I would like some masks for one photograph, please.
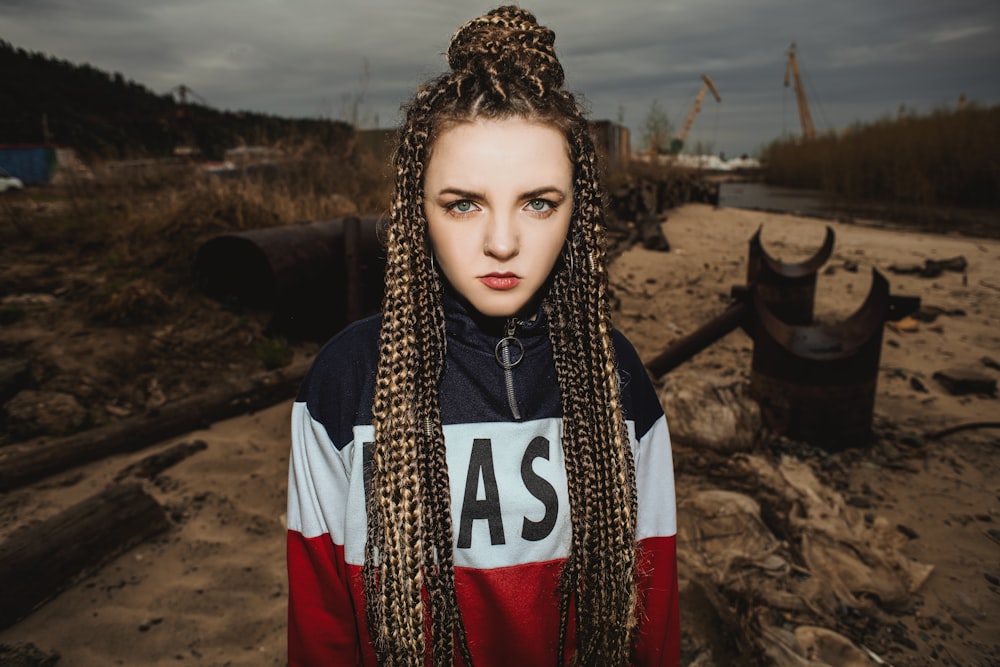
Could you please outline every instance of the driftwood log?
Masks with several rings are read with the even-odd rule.
[[[160,452],[155,453],[127,466],[116,474],[114,479],[115,483],[121,483],[130,477],[151,479],[155,477],[161,472],[198,452],[207,449],[207,442],[200,440],[180,442]]]
[[[0,448],[0,492],[11,490],[59,472],[115,454],[137,450],[192,431],[209,427],[214,422],[268,407],[293,397],[310,364],[308,359],[271,373],[248,387],[225,384],[202,394],[166,404],[157,409],[113,423],[73,435],[44,442],[31,442]]]
[[[0,608],[0,629],[10,626],[59,593],[81,577],[146,540],[168,529],[170,524],[162,507],[137,484],[113,486],[46,520],[18,528],[0,547],[0,589],[3,593]]]

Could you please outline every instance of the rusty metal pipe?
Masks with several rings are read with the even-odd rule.
[[[251,230],[217,236],[204,243],[197,251],[194,266],[195,280],[205,293],[232,307],[268,309],[273,312],[269,332],[291,337],[322,342],[349,322],[379,310],[383,291],[384,252],[377,235],[378,217],[352,217]]]
[[[661,377],[737,328],[746,325],[747,319],[751,312],[749,304],[744,301],[736,301],[725,311],[705,324],[695,331],[675,341],[657,356],[646,364],[647,370],[656,378]]]

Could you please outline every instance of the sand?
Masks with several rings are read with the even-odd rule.
[[[927,434],[957,424],[1000,420],[1000,403],[989,395],[952,396],[932,377],[937,370],[966,366],[995,379],[1000,373],[980,360],[1000,353],[1000,241],[907,232],[861,221],[851,224],[691,204],[671,212],[663,228],[673,248],[668,253],[632,248],[616,259],[611,272],[620,304],[615,321],[646,359],[723,310],[729,301],[730,288],[745,282],[747,241],[762,224],[764,248],[783,261],[799,261],[815,253],[829,224],[838,235],[833,256],[818,281],[816,317],[835,320],[856,310],[868,292],[873,267],[887,276],[893,294],[920,296],[924,305],[947,310],[932,323],[920,322],[914,332],[885,331],[875,410],[878,423],[890,422],[918,440],[905,464],[887,467],[860,459],[848,467],[848,490],[871,500],[870,512],[912,529],[907,555],[933,565],[935,571],[917,594],[919,604],[883,622],[902,625],[911,647],[898,646],[892,665],[995,664],[1000,651],[1000,590],[996,583],[1000,545],[995,539],[1000,510],[1000,479],[996,454],[1000,430],[980,427],[932,441]],[[0,632],[0,644],[33,643],[40,651],[60,654],[60,666],[285,665],[284,520],[290,401],[131,454],[118,456],[0,495],[0,511],[13,513],[20,524],[44,518],[106,487],[128,463],[180,441],[204,440],[207,448],[167,470],[145,488],[170,511],[173,526],[166,534],[141,545],[81,580],[17,624]],[[735,379],[749,376],[752,340],[737,330],[664,377],[661,386],[707,376]],[[931,278],[890,273],[889,266],[964,256],[969,268]],[[677,480],[678,494],[686,494],[683,474]]]

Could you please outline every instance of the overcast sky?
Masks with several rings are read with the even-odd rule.
[[[569,88],[586,98],[592,119],[621,120],[631,128],[633,149],[641,145],[643,123],[655,99],[679,130],[692,106],[706,72],[715,82],[723,102],[708,96],[688,138],[689,148],[699,142],[729,156],[752,153],[776,138],[801,132],[794,91],[783,86],[787,47],[794,41],[816,130],[837,129],[896,115],[901,104],[916,114],[956,105],[961,94],[984,107],[1000,104],[1000,1],[987,0],[539,0],[522,3],[557,33],[556,47],[566,69]],[[401,105],[419,82],[444,70],[446,46],[457,25],[499,4],[441,0],[0,0],[0,37],[18,47],[123,75],[161,94],[184,84],[215,108],[301,117],[349,118],[353,101],[364,95],[358,114],[367,127],[396,125]]]

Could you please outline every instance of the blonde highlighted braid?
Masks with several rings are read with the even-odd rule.
[[[429,650],[435,665],[452,665],[456,651],[468,666],[472,662],[455,593],[450,495],[438,392],[445,356],[443,284],[431,264],[423,197],[424,174],[434,140],[444,129],[479,118],[500,119],[515,117],[549,124],[565,133],[574,170],[573,214],[565,249],[572,256],[558,266],[545,302],[563,409],[563,440],[573,539],[557,593],[561,614],[558,664],[623,665],[629,662],[637,615],[635,531],[636,513],[635,470],[621,403],[611,328],[599,165],[589,127],[574,96],[563,89],[564,73],[554,51],[554,32],[538,25],[530,11],[506,5],[462,26],[453,37],[447,54],[451,70],[420,88],[407,108],[395,155],[395,195],[386,232],[387,256],[386,283],[374,409],[375,437],[364,576],[367,622],[381,665],[422,665]],[[566,647],[570,602],[576,605],[576,647]]]

